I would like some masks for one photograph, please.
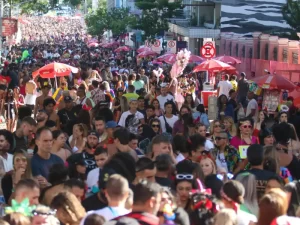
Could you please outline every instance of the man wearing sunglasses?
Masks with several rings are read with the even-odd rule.
[[[228,135],[226,132],[222,131],[215,137],[215,147],[212,151],[212,155],[216,160],[216,162],[218,170],[224,169],[229,173],[236,173],[240,170],[239,165],[239,164],[241,160],[237,150],[232,146],[230,144],[229,146]]]

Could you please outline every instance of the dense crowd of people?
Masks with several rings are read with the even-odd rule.
[[[156,65],[148,58],[137,61],[135,57],[127,53],[116,54],[112,49],[88,48],[90,37],[86,33],[80,19],[65,19],[61,21],[54,17],[28,18],[22,29],[24,37],[22,44],[4,52],[5,61],[2,70],[0,82],[0,93],[2,120],[8,128],[0,130],[0,162],[2,217],[0,224],[21,225],[58,224],[75,225],[131,224],[156,225],[160,224],[201,225],[250,225],[295,224],[300,222],[294,217],[300,217],[300,174],[299,111],[293,104],[293,99],[289,98],[289,105],[278,109],[275,115],[268,115],[251,89],[245,73],[241,73],[239,78],[225,74],[216,86],[218,96],[216,118],[210,121],[201,96],[204,79],[202,73],[191,73],[193,65],[180,65],[175,69],[166,64]],[[36,70],[53,61],[67,63],[77,68],[79,72],[55,79],[47,79],[33,75]]]

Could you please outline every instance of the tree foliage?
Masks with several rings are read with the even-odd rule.
[[[136,7],[142,10],[142,15],[137,24],[134,28],[142,30],[146,33],[144,35],[144,39],[147,38],[147,39],[152,38],[160,33],[160,32],[168,30],[168,21],[167,19],[172,17],[175,13],[175,10],[180,8],[181,6],[181,1],[170,2],[167,0],[136,0],[135,3]]]
[[[39,12],[42,13],[47,13],[49,10],[49,1],[45,0],[32,0],[34,1],[29,1],[25,3],[23,3],[21,2],[20,6],[21,10],[21,14],[31,14]]]
[[[286,4],[282,7],[282,15],[284,19],[289,25],[292,29],[291,39],[292,38],[298,40],[297,33],[298,32],[300,32],[300,2],[299,0],[293,1],[295,0],[287,0]]]
[[[106,10],[106,8],[99,7],[96,11],[91,13],[87,15],[85,19],[88,30],[88,32],[92,35],[102,35],[104,31],[108,30],[112,30],[113,35],[119,35],[126,32],[128,27],[135,25],[137,20],[135,16],[131,15],[129,12],[129,8],[113,8],[109,11]]]

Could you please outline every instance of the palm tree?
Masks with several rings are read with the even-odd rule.
[[[295,0],[287,0],[286,4],[282,7],[282,15],[285,21],[289,24],[292,29],[292,34],[290,35],[297,37],[298,40],[297,33],[298,32],[300,32],[300,2],[299,0],[293,1]]]

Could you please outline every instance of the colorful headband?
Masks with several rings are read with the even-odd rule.
[[[15,200],[13,198],[12,202],[12,206],[10,207],[5,207],[5,214],[18,213],[20,213],[24,215],[29,217],[33,215],[33,210],[35,210],[36,206],[30,206],[29,200],[30,199],[26,198],[20,203],[19,203]]]

